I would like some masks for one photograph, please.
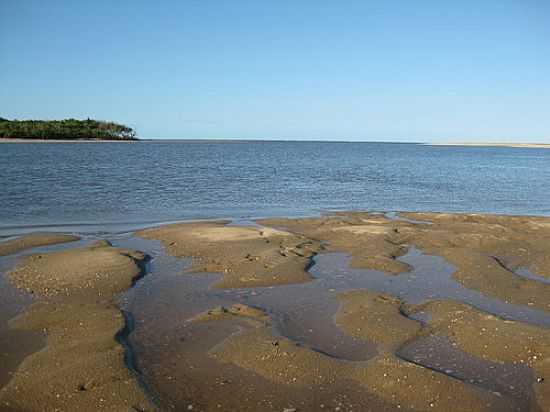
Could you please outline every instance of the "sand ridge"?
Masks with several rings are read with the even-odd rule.
[[[379,215],[362,213],[337,213],[317,218],[295,219],[266,219],[258,222],[263,225],[275,227],[282,227],[293,233],[299,234],[322,242],[326,251],[344,251],[352,256],[352,268],[366,268],[396,274],[407,271],[411,268],[396,259],[407,252],[407,246],[394,244],[388,240],[388,235],[394,231],[398,225],[409,225],[404,222],[393,222]]]
[[[134,279],[140,275],[141,269],[138,263],[145,259],[145,255],[139,252],[114,248],[106,241],[98,241],[86,247],[71,249],[54,253],[34,254],[24,258],[9,275],[10,280],[18,287],[42,296],[64,295],[68,297],[93,295],[110,297],[114,294],[129,289]]]
[[[190,270],[194,272],[222,272],[224,277],[214,286],[222,288],[256,287],[305,282],[311,279],[306,270],[312,257],[321,249],[320,243],[299,235],[267,227],[229,226],[227,221],[198,223],[185,223],[144,230],[136,234],[141,237],[161,240],[168,253],[175,256],[193,258],[193,266]]]
[[[70,242],[79,240],[80,237],[72,235],[53,233],[34,233],[14,238],[6,241],[0,242],[0,256],[3,256],[13,254],[32,248]]]
[[[258,374],[276,384],[307,388],[344,385],[357,385],[373,399],[379,399],[403,410],[453,410],[458,402],[467,410],[475,411],[508,410],[505,400],[493,394],[480,392],[477,388],[447,376],[399,359],[389,351],[382,352],[373,359],[365,362],[349,362],[333,358],[274,334],[268,322],[258,322],[251,327],[230,336],[210,350],[210,355],[218,361],[230,363]],[[395,318],[404,316],[392,311],[383,311],[383,321],[396,322]],[[408,339],[410,335],[406,334],[396,339],[389,334],[389,340],[395,345]],[[362,295],[374,300],[388,298],[363,291]],[[225,316],[217,316],[211,319],[221,321],[237,314],[227,311]],[[350,314],[345,312],[340,320],[342,324],[351,325],[346,318]],[[361,296],[360,293],[342,297],[352,300]],[[367,326],[364,333],[370,332],[371,328]],[[367,312],[363,306],[360,311],[364,314]],[[415,333],[417,328],[413,327],[410,333]],[[381,329],[379,336],[384,336]],[[399,303],[393,300],[392,305]]]
[[[479,358],[501,363],[505,362],[530,366],[535,375],[532,385],[538,404],[531,405],[533,410],[550,410],[550,404],[550,340],[550,331],[544,328],[517,322],[505,320],[478,310],[468,305],[450,301],[432,301],[409,309],[410,314],[420,310],[430,313],[431,317],[425,329],[424,333],[446,336],[462,350]]]
[[[141,271],[140,266],[146,256],[139,252],[115,248],[106,242],[98,242],[87,247],[29,256],[22,260],[9,275],[15,286],[31,290],[43,298],[13,320],[13,327],[30,330],[44,331],[48,345],[42,350],[31,355],[25,359],[7,385],[0,390],[0,403],[2,410],[25,411],[41,411],[46,410],[67,411],[128,410],[151,411],[156,409],[144,392],[135,374],[127,368],[124,349],[117,339],[127,325],[123,315],[114,302],[115,294],[129,287]]]
[[[527,268],[542,279],[550,279],[550,219],[538,217],[503,216],[493,215],[465,214],[405,213],[405,217],[431,221],[433,225],[413,228],[409,226],[392,235],[392,242],[412,244],[429,254],[441,256],[458,269],[452,276],[467,288],[478,290],[487,295],[511,303],[531,306],[538,309],[550,311],[550,284],[521,276],[518,269]]]
[[[360,338],[372,340],[379,345],[379,351],[392,352],[409,340],[417,336],[422,328],[421,323],[403,316],[402,312],[403,304],[399,299],[385,294],[380,294],[365,290],[355,290],[353,291],[339,294],[338,297],[342,304],[335,318],[335,323],[348,335]]]
[[[345,251],[352,256],[352,267],[376,270],[396,274],[408,271],[410,267],[398,260],[412,245],[427,254],[441,256],[458,269],[452,276],[465,286],[509,303],[528,305],[538,309],[550,311],[550,284],[521,276],[519,269],[526,268],[542,278],[550,279],[550,218],[469,214],[431,213],[401,213],[403,217],[419,221],[428,221],[431,225],[417,224],[401,220],[391,220],[382,215],[363,212],[340,212],[318,218],[302,219],[277,219],[261,220],[261,224],[279,227],[285,227],[288,231],[304,235],[323,242],[328,251]]]

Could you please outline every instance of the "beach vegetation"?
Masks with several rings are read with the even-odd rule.
[[[23,139],[66,140],[137,140],[135,131],[128,126],[112,122],[102,121],[90,119],[82,120],[73,119],[55,120],[10,120],[0,117],[0,138]]]

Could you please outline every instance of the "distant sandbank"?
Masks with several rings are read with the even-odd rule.
[[[502,147],[523,148],[550,148],[550,144],[544,143],[430,143],[427,145],[436,146],[463,146],[486,147]]]

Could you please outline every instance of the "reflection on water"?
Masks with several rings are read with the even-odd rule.
[[[515,274],[522,277],[539,282],[547,284],[550,284],[550,278],[537,275],[531,272],[528,268],[522,267],[514,271]]]
[[[434,335],[417,339],[401,348],[398,352],[398,356],[409,361],[437,371],[499,394],[508,395],[516,410],[528,410],[534,398],[532,385],[535,380],[533,372],[527,365],[521,364],[501,363],[491,362],[468,354],[460,350],[445,337]]]
[[[164,311],[164,318],[188,319],[200,313],[219,305],[228,306],[234,303],[241,303],[261,308],[269,314],[277,332],[297,342],[334,357],[352,360],[367,360],[376,354],[375,345],[354,338],[343,333],[332,320],[339,306],[336,294],[342,291],[350,290],[350,284],[344,275],[315,279],[308,283],[257,288],[230,289],[226,290],[210,288],[213,282],[219,278],[219,274],[197,274],[187,273],[183,276],[177,276],[189,267],[190,262],[163,255],[157,242],[133,239],[116,243],[125,247],[147,246],[143,243],[151,243],[146,250],[152,251],[153,258],[149,265],[150,274],[140,285],[141,291],[133,290],[129,292],[135,301],[137,293],[144,300],[133,304],[142,307],[156,303],[156,308],[149,307],[148,316],[157,311]]]
[[[509,304],[494,298],[487,297],[480,292],[466,288],[461,284],[453,279],[452,275],[455,271],[454,267],[448,263],[441,257],[422,254],[418,249],[411,248],[408,253],[397,259],[413,267],[412,271],[393,276],[381,272],[349,268],[350,257],[342,253],[334,253],[322,254],[316,257],[316,264],[310,272],[318,278],[331,277],[346,279],[351,279],[350,287],[355,288],[363,287],[373,291],[390,294],[399,298],[407,303],[416,304],[427,300],[440,299],[448,299],[462,302],[505,319],[520,321],[550,328],[550,316],[547,312],[531,308],[527,306]],[[357,284],[357,278],[363,279]]]
[[[420,225],[431,225],[434,223],[427,221],[423,221],[409,218],[401,216],[398,212],[391,211],[393,212],[389,212],[383,213],[384,217],[385,217],[390,220],[407,222],[410,223]]]

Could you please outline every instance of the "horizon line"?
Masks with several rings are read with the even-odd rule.
[[[325,139],[275,138],[238,138],[234,137],[214,138],[175,138],[153,137],[137,137],[141,141],[172,141],[195,142],[286,142],[292,142],[343,143],[377,143],[400,144],[446,145],[469,146],[513,145],[524,146],[532,145],[541,146],[550,146],[550,143],[540,142],[527,142],[507,140],[496,141],[486,140],[475,141],[467,140],[447,140],[443,141],[439,140],[423,141],[375,140],[345,140]]]

